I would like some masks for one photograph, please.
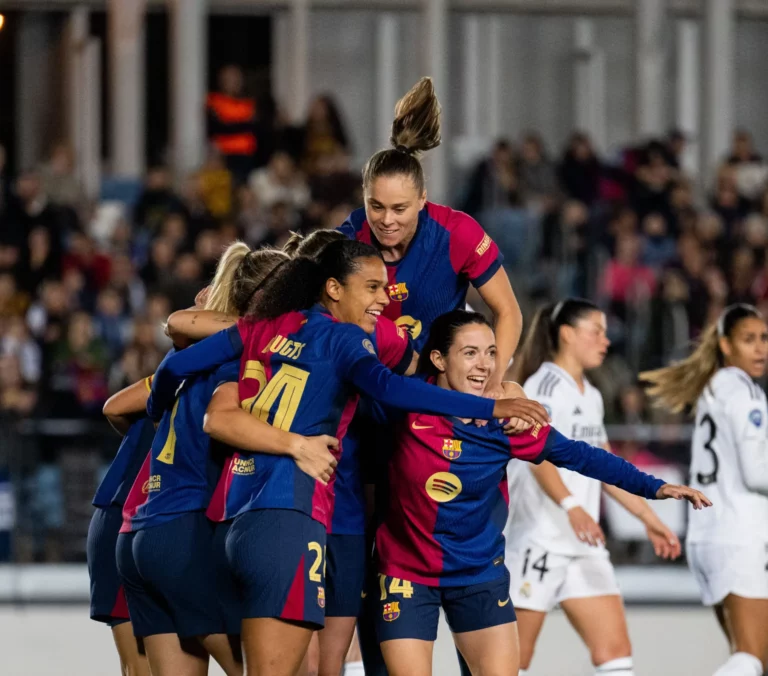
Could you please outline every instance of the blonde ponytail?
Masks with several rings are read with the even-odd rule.
[[[244,242],[238,241],[231,244],[223,253],[218,263],[204,309],[232,315],[238,314],[234,301],[234,288],[236,275],[243,261],[251,250]]]
[[[647,394],[654,400],[653,405],[658,408],[663,408],[675,413],[680,413],[690,407],[694,406],[707,384],[722,364],[722,356],[720,351],[718,326],[713,324],[704,331],[693,353],[685,359],[667,367],[640,373],[639,378],[642,382],[648,383]]]

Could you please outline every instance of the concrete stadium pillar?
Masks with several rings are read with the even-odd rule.
[[[442,131],[445,137],[447,131],[446,106],[449,97],[448,84],[448,29],[449,13],[447,0],[425,0],[424,9],[424,28],[423,32],[425,44],[424,74],[433,78],[436,92],[443,105]],[[444,144],[434,150],[430,151],[426,165],[428,180],[429,199],[434,202],[441,202],[447,200],[448,165],[448,156]]]
[[[144,27],[146,0],[108,0],[108,30],[110,105],[110,151],[112,160],[111,173],[117,177],[137,179],[141,177],[145,168],[145,32]]]
[[[574,113],[575,127],[589,134],[597,151],[605,151],[607,144],[606,103],[605,82],[605,62],[604,53],[595,45],[595,28],[592,19],[580,18],[574,22],[574,102],[575,108]]]
[[[204,159],[206,139],[205,116],[205,102],[207,83],[208,60],[207,37],[207,0],[169,0],[170,28],[169,42],[171,73],[171,133],[173,165],[178,178],[198,169]]]
[[[394,13],[380,13],[376,19],[375,67],[376,71],[375,83],[376,111],[376,140],[377,148],[388,148],[394,111],[399,95],[398,83],[399,57],[398,49],[400,28],[398,16]]]
[[[290,21],[291,25],[290,40],[292,56],[291,63],[291,83],[290,114],[294,123],[301,123],[305,118],[310,95],[309,86],[309,56],[310,34],[310,0],[292,0],[290,12]]]
[[[666,127],[665,92],[667,51],[666,30],[667,0],[635,0],[635,59],[636,133],[641,139],[662,134]]]
[[[676,127],[681,130],[689,137],[682,160],[684,170],[695,177],[699,174],[700,164],[700,102],[701,68],[700,27],[698,21],[691,19],[681,19],[676,22],[676,109],[675,113]]]
[[[729,148],[734,121],[734,48],[735,16],[733,0],[705,0],[703,18],[703,38],[701,42],[702,60],[702,147],[701,174],[707,186],[711,184],[717,165]]]

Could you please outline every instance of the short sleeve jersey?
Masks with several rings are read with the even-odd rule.
[[[428,202],[420,213],[416,233],[403,258],[399,261],[387,264],[390,304],[384,309],[384,315],[409,330],[417,351],[423,346],[433,321],[446,312],[463,307],[470,282],[479,289],[501,268],[502,256],[496,244],[475,220],[466,214],[446,207]],[[376,243],[366,218],[365,209],[361,208],[353,212],[339,229],[347,237],[370,244]]]
[[[583,393],[568,373],[552,362],[546,362],[523,384],[527,397],[541,403],[550,415],[552,424],[568,439],[583,441],[593,446],[602,447],[608,445],[604,421],[604,408],[601,393],[585,379]],[[528,540],[556,553],[569,556],[599,554],[602,548],[590,546],[578,540],[571,527],[566,513],[542,491],[528,467],[518,465],[510,473],[511,491],[514,487],[515,500],[510,507],[510,521],[507,531],[508,547],[513,548],[521,546]],[[560,475],[566,487],[593,519],[599,520],[601,488],[600,482],[567,469],[559,468]]]

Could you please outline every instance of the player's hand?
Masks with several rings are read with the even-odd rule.
[[[570,524],[574,532],[580,541],[584,542],[592,546],[597,546],[605,543],[605,537],[600,525],[581,507],[577,506],[572,508],[567,512]]]
[[[550,421],[549,416],[543,406],[538,402],[519,397],[497,400],[492,414],[496,418],[502,418],[517,419],[532,426],[536,426],[543,427],[548,425]]]
[[[519,418],[512,418],[505,422],[503,429],[504,433],[510,436],[519,434],[531,428],[531,424]],[[518,383],[511,381],[502,381],[501,386],[505,398],[513,398],[517,397],[526,399],[528,398],[523,389]]]
[[[206,286],[198,292],[195,298],[194,305],[195,309],[202,309],[205,307],[209,294],[210,294],[211,286]]]
[[[670,484],[664,484],[657,490],[656,499],[667,499],[686,500],[691,503],[694,509],[701,509],[712,506],[712,502],[701,492],[692,488],[685,486]]]
[[[291,450],[291,454],[299,469],[325,485],[329,482],[338,463],[329,449],[337,450],[339,446],[339,440],[326,434],[314,437],[306,437],[296,434],[296,441]]]
[[[647,525],[647,533],[649,540],[653,545],[655,554],[661,558],[671,560],[677,559],[681,554],[681,545],[677,535],[670,530],[667,526],[662,523]]]

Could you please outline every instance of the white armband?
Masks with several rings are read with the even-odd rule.
[[[567,495],[559,504],[562,509],[567,512],[576,507],[580,507],[578,500],[572,495]]]

